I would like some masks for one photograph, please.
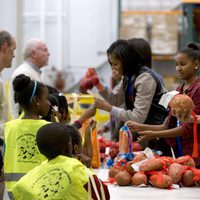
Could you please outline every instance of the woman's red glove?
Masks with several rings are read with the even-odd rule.
[[[97,86],[98,89],[101,90],[102,86],[100,83],[98,76],[94,68],[88,68],[87,72],[86,73],[82,79],[80,85],[80,91],[83,93],[87,93],[88,88],[89,89],[91,89],[95,86]]]

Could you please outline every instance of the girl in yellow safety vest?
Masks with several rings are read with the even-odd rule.
[[[40,119],[40,116],[46,116],[49,110],[50,104],[48,98],[48,90],[46,86],[39,82],[32,80],[27,76],[20,74],[15,78],[13,82],[14,93],[15,102],[20,104],[24,113],[24,115],[20,118],[10,121],[5,124],[5,147],[4,168],[6,184],[6,187],[11,199],[12,197],[10,192],[12,187],[19,179],[36,166],[40,165],[42,161],[46,159],[39,151],[36,142],[36,134],[39,128],[44,125],[48,123],[47,121]]]

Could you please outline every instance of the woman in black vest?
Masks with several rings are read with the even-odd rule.
[[[123,77],[118,89],[115,93],[107,87],[100,82],[97,86],[99,93],[106,101],[99,99],[95,99],[95,106],[100,109],[102,109],[109,112],[120,120],[124,122],[131,120],[139,123],[156,124],[162,124],[168,112],[160,105],[158,103],[165,90],[161,81],[153,70],[146,66],[144,60],[141,55],[145,55],[145,48],[143,48],[143,52],[138,52],[137,47],[132,44],[128,41],[119,39],[110,46],[107,51],[108,60],[111,66],[112,71],[113,70],[121,68],[123,72]],[[117,107],[122,104],[125,103],[125,107],[123,108]],[[168,154],[168,152],[164,154]]]

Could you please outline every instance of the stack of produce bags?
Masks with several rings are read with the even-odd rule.
[[[189,187],[194,186],[200,184],[200,170],[195,168],[195,163],[193,159],[189,156],[184,156],[174,159],[170,157],[158,156],[154,154],[155,157],[147,158],[149,156],[144,153],[140,153],[135,156],[133,160],[128,162],[121,162],[117,163],[112,167],[110,168],[108,176],[111,178],[112,182],[116,182],[120,186],[125,186],[129,185],[138,186],[151,184],[153,187],[162,188],[169,188],[175,184],[182,186]]]

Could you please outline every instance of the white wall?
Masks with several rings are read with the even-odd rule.
[[[0,28],[2,29],[6,29],[14,34],[16,33],[16,20],[15,22],[16,16],[16,1],[11,0],[8,0],[4,1],[0,1]]]
[[[5,1],[0,1],[0,29],[5,29],[9,31],[12,35],[16,37],[16,15],[17,17],[16,1],[14,0],[7,0]],[[2,77],[9,77],[12,71],[12,69],[7,69],[2,72]],[[13,66],[17,65],[16,64],[16,59],[14,59],[13,62]]]
[[[71,14],[70,17],[70,34],[71,38],[70,43],[70,49],[72,53],[70,55],[70,65],[79,67],[84,66],[95,66],[101,64],[105,59],[105,55],[101,55],[100,52],[105,52],[108,47],[112,41],[116,38],[117,34],[117,27],[116,29],[117,21],[117,14],[116,5],[116,1],[100,0],[102,1],[96,0],[91,0],[83,1],[71,0],[70,9]]]

